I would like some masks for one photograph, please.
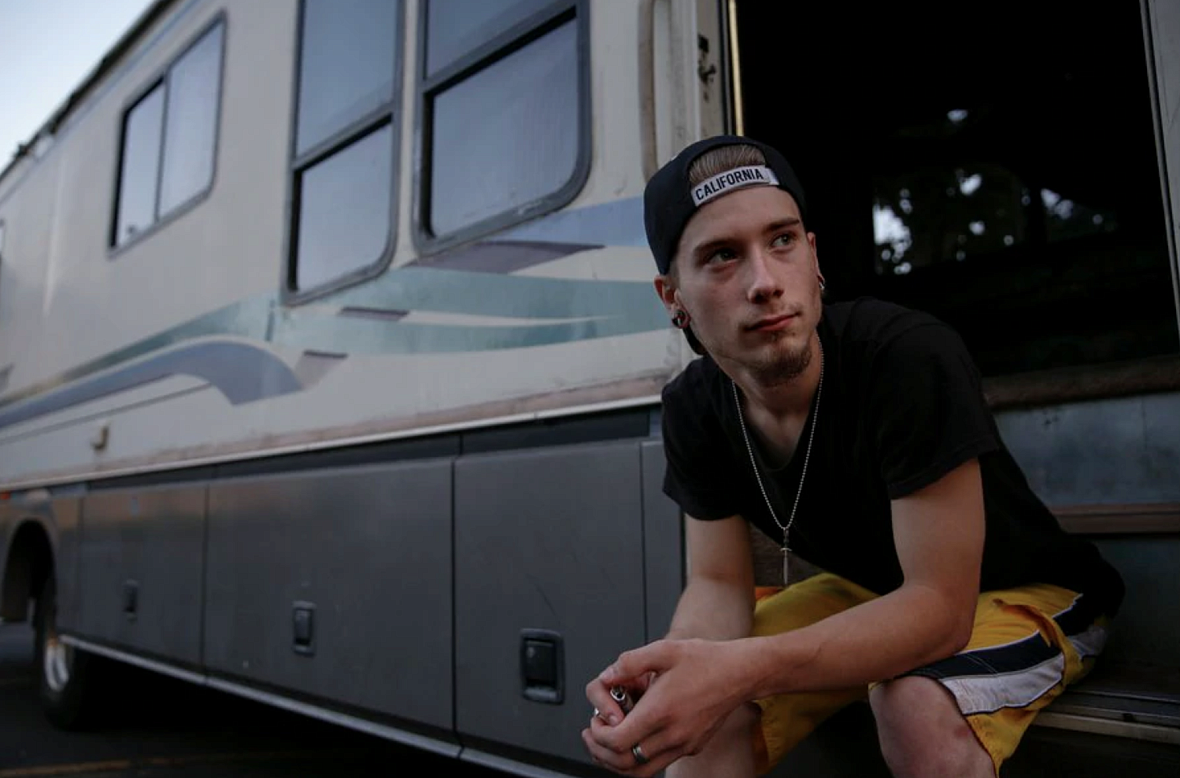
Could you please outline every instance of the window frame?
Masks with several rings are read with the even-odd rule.
[[[592,81],[591,77],[590,4],[588,0],[555,0],[443,67],[433,76],[427,77],[427,29],[429,0],[419,3],[416,62],[415,164],[413,185],[413,241],[419,257],[425,257],[562,208],[576,198],[588,181],[592,160]],[[430,105],[433,96],[466,80],[569,22],[575,23],[578,92],[577,151],[573,172],[568,180],[555,190],[522,206],[504,210],[450,233],[435,235],[428,229],[431,176],[430,156],[433,150],[433,117]]]
[[[120,127],[116,140],[113,193],[107,240],[107,259],[114,259],[130,247],[138,244],[189,212],[209,197],[216,185],[218,175],[227,53],[230,29],[228,13],[224,9],[212,17],[166,64],[161,67],[123,105],[119,114]],[[204,188],[176,206],[165,216],[158,215],[164,165],[171,74],[176,64],[195,48],[206,36],[214,31],[220,24],[222,28],[216,103],[213,120],[214,124],[212,166],[209,182]],[[152,224],[136,235],[120,243],[118,239],[119,210],[123,193],[123,165],[126,148],[127,121],[131,112],[157,88],[164,87],[159,147]]]
[[[281,304],[297,305],[338,291],[378,276],[389,267],[396,252],[400,207],[399,189],[402,133],[405,117],[402,97],[406,49],[406,0],[399,0],[393,36],[397,47],[394,59],[392,92],[388,102],[354,119],[307,149],[302,155],[297,156],[303,42],[307,0],[299,0],[297,13],[287,160],[287,212],[279,286]],[[391,129],[390,185],[391,189],[389,223],[385,247],[376,261],[306,289],[296,289],[298,237],[300,222],[300,181],[303,173],[386,125]]]

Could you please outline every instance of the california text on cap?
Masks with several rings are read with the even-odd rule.
[[[752,185],[771,185],[787,191],[794,198],[806,223],[805,203],[802,188],[792,168],[777,150],[760,142],[740,136],[725,135],[704,139],[688,146],[656,173],[647,184],[644,196],[644,216],[647,239],[660,273],[667,274],[676,252],[680,238],[688,222],[699,207],[729,192]],[[767,165],[742,166],[721,173],[694,186],[690,185],[688,172],[694,161],[704,153],[715,148],[730,145],[749,145],[761,150]]]

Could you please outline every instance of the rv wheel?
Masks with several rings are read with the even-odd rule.
[[[45,715],[56,726],[63,729],[78,729],[86,723],[91,705],[92,681],[95,659],[86,652],[75,649],[62,641],[56,627],[56,615],[57,609],[55,575],[51,572],[37,600],[35,616],[36,662],[40,679],[40,697]]]

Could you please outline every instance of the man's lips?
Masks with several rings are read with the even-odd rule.
[[[772,332],[780,330],[792,323],[798,314],[785,314],[776,316],[766,317],[746,327],[747,331],[760,332]]]

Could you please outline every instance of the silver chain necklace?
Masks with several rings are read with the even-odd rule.
[[[731,378],[731,385],[738,413],[739,423],[755,476],[771,517],[782,532],[783,580],[784,586],[789,584],[788,572],[789,562],[789,531],[794,521],[806,474],[818,419],[819,405],[822,389],[824,370],[824,354],[821,340],[819,344],[820,360],[820,374],[817,388],[814,409],[808,413],[811,418],[811,426],[798,488],[788,521],[785,526],[778,520],[760,475],[746,426],[736,383]]]

